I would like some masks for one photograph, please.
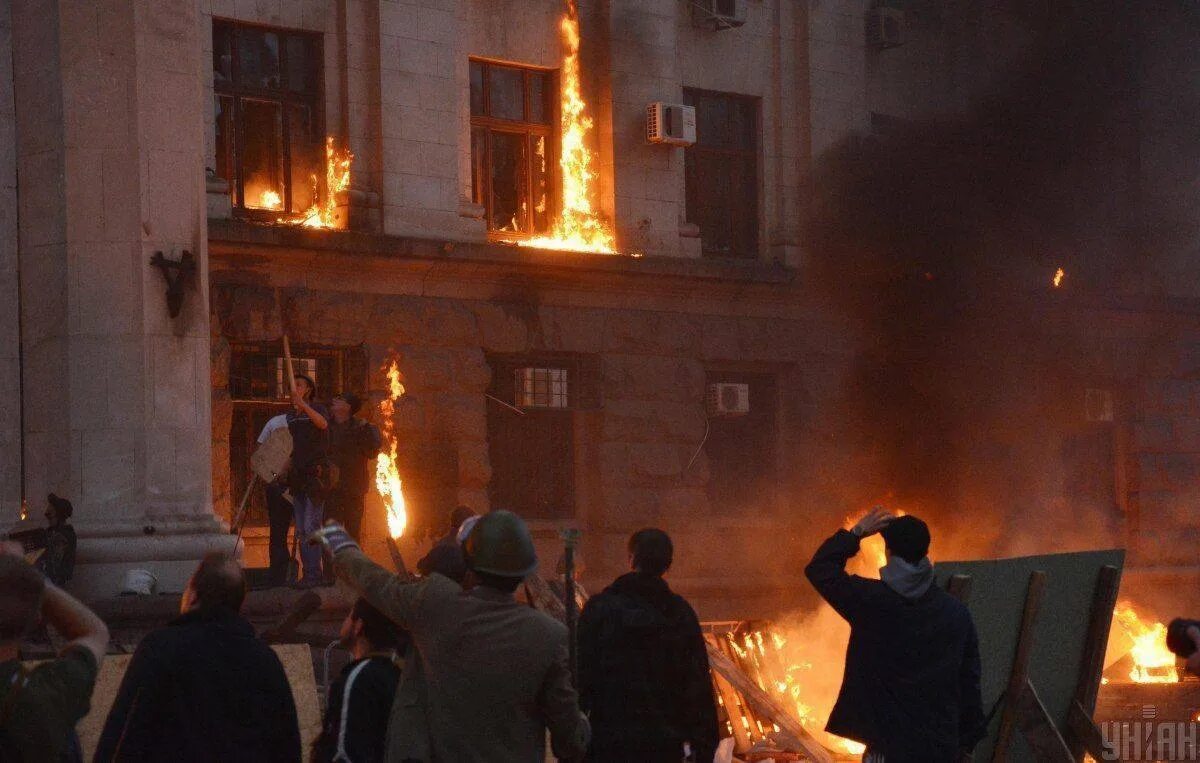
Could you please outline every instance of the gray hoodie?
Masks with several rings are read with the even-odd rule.
[[[907,599],[915,600],[924,595],[934,581],[933,564],[927,556],[923,558],[915,565],[896,555],[892,555],[885,566],[879,569],[881,581],[889,588]]]

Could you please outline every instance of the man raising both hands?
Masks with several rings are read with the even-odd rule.
[[[985,733],[980,691],[980,660],[975,627],[966,606],[935,585],[933,567],[927,555],[931,539],[926,523],[911,515],[896,517],[878,506],[850,530],[840,529],[822,544],[804,571],[820,595],[851,625],[842,687],[826,728],[831,733],[859,741],[867,746],[866,763],[953,763],[969,753]],[[858,553],[861,539],[880,532],[886,544],[887,561],[878,581],[850,575],[844,569],[849,559]]]

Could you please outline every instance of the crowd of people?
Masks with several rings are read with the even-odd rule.
[[[143,637],[128,664],[94,752],[96,761],[388,761],[392,763],[541,763],[547,738],[558,760],[603,763],[710,763],[721,738],[705,641],[695,610],[664,579],[674,560],[673,542],[660,528],[641,529],[628,539],[629,570],[591,599],[578,588],[577,670],[571,665],[568,627],[516,595],[539,566],[533,539],[519,515],[500,509],[480,515],[463,506],[452,511],[446,531],[416,565],[416,574],[382,568],[363,553],[358,541],[368,462],[380,448],[378,431],[355,416],[361,403],[353,394],[337,395],[328,408],[313,401],[313,380],[298,375],[292,412],[268,421],[260,441],[285,427],[292,438],[292,469],[269,487],[272,570],[287,568],[287,523],[294,521],[301,543],[301,588],[324,584],[334,576],[358,596],[341,626],[340,641],[353,657],[329,688],[320,734],[303,751],[293,695],[283,664],[242,613],[247,574],[232,556],[211,553],[198,565],[181,598],[179,617]],[[980,654],[974,624],[966,606],[934,584],[929,528],[920,519],[877,510],[823,542],[804,571],[814,588],[851,626],[843,684],[827,725],[830,732],[864,743],[869,763],[951,763],[967,758],[988,729],[980,694]],[[86,713],[110,636],[102,620],[62,589],[74,564],[75,536],[68,523],[71,503],[49,496],[46,529],[0,543],[0,762],[79,760],[83,756],[75,726]],[[845,568],[864,537],[879,533],[884,537],[887,559],[878,581],[850,575]],[[66,641],[57,658],[31,667],[19,659],[22,640],[48,624]],[[1188,668],[1200,671],[1200,623],[1173,623],[1174,648],[1191,656]],[[24,562],[30,549],[44,550],[37,567]],[[549,589],[565,601],[569,588],[555,580]]]
[[[585,603],[578,622],[578,672],[572,676],[565,624],[519,600],[516,594],[538,565],[532,536],[519,515],[496,509],[481,516],[461,507],[452,513],[447,533],[417,565],[419,574],[393,573],[370,560],[346,526],[332,521],[311,532],[307,543],[358,597],[342,624],[339,639],[353,657],[330,687],[322,727],[308,751],[302,748],[292,689],[280,660],[241,612],[247,589],[244,569],[230,556],[212,553],[201,562],[185,588],[178,618],[144,636],[129,662],[95,750],[96,761],[462,761],[530,763],[544,760],[547,737],[557,759],[571,761],[670,763],[714,760],[720,735],[705,643],[695,611],[663,579],[675,557],[672,541],[664,531],[648,527],[633,534],[628,544],[630,570]],[[971,617],[963,605],[933,584],[928,528],[919,519],[872,512],[850,531],[840,530],[821,546],[804,572],[817,590],[852,626],[844,683],[828,725],[830,731],[868,744],[868,761],[960,761],[986,732],[979,692],[979,652]],[[0,545],[0,761],[80,760],[76,724],[86,713],[109,638],[104,622],[26,561],[20,543]],[[58,658],[30,668],[18,659],[20,641],[44,620],[67,640]],[[850,576],[844,568],[864,537],[882,531],[889,556],[879,581]]]

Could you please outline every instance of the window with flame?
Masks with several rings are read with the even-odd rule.
[[[685,197],[687,220],[699,226],[703,256],[716,258],[757,258],[759,246],[759,195],[758,162],[759,141],[758,98],[691,89],[684,89],[684,102],[696,108],[697,142],[685,150]]]
[[[553,220],[553,175],[556,163],[553,96],[555,91],[553,72],[472,59],[470,65],[471,154],[474,202],[485,207],[488,231],[513,238],[547,233]]]
[[[214,20],[213,25],[213,70],[217,174],[230,182],[233,207],[249,214],[301,214],[318,200],[318,178],[323,177],[324,143],[319,109],[322,71],[322,47],[319,35]]]

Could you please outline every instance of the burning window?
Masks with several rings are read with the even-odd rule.
[[[492,472],[489,495],[492,507],[509,508],[530,517],[546,519],[574,516],[574,410],[589,405],[587,400],[593,396],[582,369],[590,365],[571,355],[544,356],[494,356],[490,359],[493,372],[487,407],[487,422],[489,453]]]
[[[758,147],[759,141],[758,102],[755,98],[690,89],[684,89],[684,103],[696,107],[697,143],[685,150],[685,184],[687,220],[699,226],[703,256],[717,258],[757,258],[759,242],[758,197]]]
[[[708,489],[710,503],[719,512],[751,512],[769,510],[774,506],[777,454],[776,379],[771,374],[709,373],[708,379],[709,398],[706,402],[709,433],[704,445],[710,475]]]
[[[230,181],[233,207],[250,212],[301,214],[319,200],[313,177],[323,177],[324,141],[321,130],[319,102],[322,65],[321,41],[317,35],[217,21],[213,22],[213,68],[217,174]]]
[[[471,149],[473,194],[475,202],[485,207],[488,231],[508,236],[521,237],[549,232],[553,218],[552,199],[553,172],[558,154],[553,148],[553,98],[555,91],[552,72],[473,60],[470,64]]]

